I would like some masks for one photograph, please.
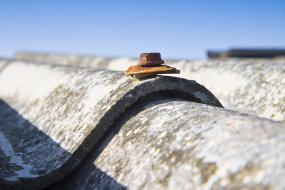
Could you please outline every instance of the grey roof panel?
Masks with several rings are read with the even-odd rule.
[[[227,109],[255,115],[259,117],[267,118],[272,120],[285,122],[285,104],[284,100],[285,88],[285,58],[277,58],[275,59],[236,59],[196,60],[192,61],[178,60],[177,61],[165,60],[166,64],[175,67],[181,71],[180,77],[191,80],[195,80],[201,84],[205,85],[221,102]],[[97,68],[105,68],[115,70],[125,70],[131,65],[136,64],[137,60],[128,58],[107,58],[87,56],[66,55],[62,54],[34,53],[27,53],[23,52],[15,55],[16,59],[44,62],[52,62],[58,64],[64,64],[88,67]],[[97,60],[106,60],[98,64],[97,65]]]
[[[49,189],[122,189],[126,187],[130,189],[258,189],[284,189],[285,165],[284,153],[285,149],[285,131],[284,124],[218,108],[196,103],[170,99],[145,102],[139,106],[137,105],[123,115],[111,128],[112,129],[91,153],[69,177],[53,185]]]
[[[121,72],[106,70],[99,70],[49,65],[50,64],[37,64],[13,61],[0,72],[0,95],[1,101],[0,124],[0,137],[2,149],[0,155],[3,160],[0,167],[3,172],[0,175],[0,186],[5,187],[23,189],[33,189],[45,187],[64,177],[79,164],[112,124],[124,111],[134,103],[142,99],[147,98],[153,94],[158,94],[168,97],[174,97],[216,106],[221,106],[218,100],[206,89],[194,81],[170,77],[159,76],[151,79],[140,81],[124,76]]]

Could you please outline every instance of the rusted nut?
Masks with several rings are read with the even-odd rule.
[[[140,55],[140,59],[138,65],[147,67],[150,66],[159,66],[163,64],[164,64],[164,62],[161,58],[161,54],[159,53],[155,53],[151,52],[153,53],[141,53]]]
[[[144,53],[140,54],[140,60],[138,64],[138,65],[131,66],[125,71],[125,75],[128,75],[138,79],[143,78],[156,76],[158,74],[173,74],[180,73],[180,71],[173,67],[172,67],[165,65],[161,65],[165,62],[161,59],[161,57],[160,53]]]

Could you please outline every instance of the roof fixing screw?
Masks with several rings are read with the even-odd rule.
[[[139,64],[137,65],[144,66],[158,66],[164,64],[164,62],[161,58],[161,54],[159,53],[141,53],[140,56]]]
[[[135,78],[142,78],[146,77],[155,76],[158,74],[169,74],[180,73],[180,71],[175,68],[166,65],[162,65],[164,64],[164,62],[161,58],[161,57],[160,53],[155,53],[151,52],[153,53],[141,53],[140,55],[140,59],[138,65],[135,65],[130,67],[125,71],[125,75],[127,75],[131,76]]]

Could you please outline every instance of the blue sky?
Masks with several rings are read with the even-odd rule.
[[[109,56],[129,56],[136,57],[142,52],[158,51],[162,53],[163,58],[184,58],[189,59],[204,58],[207,49],[226,49],[230,47],[274,47],[280,48],[285,47],[285,0],[241,0],[237,1],[231,0],[151,0],[140,1],[132,0],[95,0],[91,1],[53,0],[1,0],[0,5],[0,56],[10,56],[17,51],[31,51],[69,53],[87,54]]]

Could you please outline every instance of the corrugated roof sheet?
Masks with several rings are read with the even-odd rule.
[[[285,103],[284,99],[285,89],[285,58],[277,58],[275,59],[227,59],[219,60],[183,61],[166,60],[166,63],[171,66],[178,68],[181,72],[180,77],[196,81],[206,86],[210,91],[214,93],[224,106],[228,109],[251,114],[261,117],[271,119],[277,121],[285,121]],[[123,58],[108,58],[87,56],[40,53],[27,53],[23,52],[15,55],[15,58],[22,60],[70,65],[97,68],[101,68],[121,71],[126,70],[128,67],[137,63],[137,59]]]
[[[207,89],[193,81],[174,77],[160,76],[140,81],[124,76],[121,71],[99,70],[94,66],[89,67],[87,61],[83,67],[74,66],[78,59],[71,64],[60,61],[52,61],[52,55],[44,61],[38,58],[30,63],[37,55],[27,54],[29,58],[5,61],[5,66],[0,72],[0,189],[37,189],[41,188],[56,189],[175,189],[202,189],[223,188],[232,189],[237,188],[284,189],[285,161],[282,155],[285,150],[285,133],[284,123],[272,121],[220,108],[221,104]],[[186,78],[192,76],[199,77],[215,89],[222,91],[219,95],[233,105],[243,105],[242,109],[247,108],[243,102],[251,103],[249,110],[260,110],[259,104],[267,106],[277,114],[279,108],[284,108],[282,92],[283,78],[278,82],[277,78],[284,75],[284,64],[282,60],[271,60],[276,65],[268,66],[261,59],[255,63],[250,60],[241,61],[227,60],[229,61],[191,62],[171,62],[185,71]],[[258,96],[259,92],[258,85],[276,97]],[[122,59],[106,59],[107,67]],[[271,105],[262,102],[264,98],[266,102],[279,101]],[[243,91],[247,91],[250,100],[245,97]],[[225,84],[232,82],[233,87]],[[88,61],[93,59],[82,57]],[[126,61],[126,65],[131,63]]]

